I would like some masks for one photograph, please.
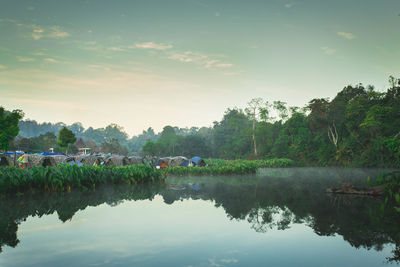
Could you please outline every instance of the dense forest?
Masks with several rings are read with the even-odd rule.
[[[19,121],[20,132],[11,147],[15,149],[32,150],[48,149],[56,140],[56,133],[65,126],[74,132],[77,137],[86,142],[103,148],[108,147],[108,152],[136,153],[160,156],[180,155],[191,156],[196,155],[207,157],[231,159],[240,158],[289,158],[305,165],[332,166],[363,166],[400,167],[400,80],[391,76],[388,81],[390,85],[386,92],[378,92],[371,86],[356,85],[343,88],[333,99],[323,98],[313,99],[304,107],[287,107],[285,102],[277,101],[269,102],[261,98],[252,99],[244,109],[228,107],[221,121],[215,121],[212,127],[193,128],[182,128],[167,126],[158,135],[151,127],[140,134],[129,139],[123,128],[115,124],[97,129],[90,127],[86,129],[78,122],[68,126],[63,123],[40,123],[30,120]]]

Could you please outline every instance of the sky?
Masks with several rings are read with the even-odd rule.
[[[333,97],[346,85],[370,84],[380,91],[387,89],[389,74],[400,78],[400,0],[336,0],[301,0],[295,1],[277,0],[249,1],[227,0],[162,0],[130,1],[86,0],[80,1],[28,0],[0,0],[0,105],[10,110],[23,109],[26,119],[33,119],[39,122],[82,122],[85,127],[103,127],[116,122],[132,137],[151,126],[158,132],[165,126],[192,127],[210,126],[221,119],[227,108],[244,108],[252,98],[261,97],[268,101],[281,100],[292,106],[305,106],[312,98]]]

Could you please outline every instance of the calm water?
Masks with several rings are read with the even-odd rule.
[[[28,195],[0,200],[0,266],[391,266],[400,264],[400,235],[399,216],[394,213],[382,218],[379,211],[382,200],[378,198],[330,195],[324,192],[327,187],[338,186],[342,180],[362,185],[366,175],[375,176],[380,170],[300,168],[262,170],[255,176],[221,177],[203,177],[169,178],[166,184],[136,187],[112,186],[89,192],[76,192],[60,195]]]

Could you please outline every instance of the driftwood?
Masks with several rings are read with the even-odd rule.
[[[368,189],[354,189],[351,184],[347,182],[343,182],[341,188],[329,188],[325,191],[328,193],[343,194],[348,194],[365,195],[378,196],[383,194],[384,192],[384,185],[372,187]]]

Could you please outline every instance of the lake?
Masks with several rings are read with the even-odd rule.
[[[0,266],[217,266],[379,266],[398,265],[400,261],[400,236],[399,215],[389,211],[384,217],[380,216],[380,208],[384,199],[366,196],[334,195],[324,192],[329,187],[339,187],[342,181],[347,181],[357,186],[363,186],[367,176],[375,177],[381,172],[391,170],[323,168],[289,168],[285,169],[261,169],[256,175],[215,177],[169,177],[165,184],[134,186],[110,186],[98,188],[94,191],[75,191],[59,194],[28,194],[18,197],[0,198]]]

